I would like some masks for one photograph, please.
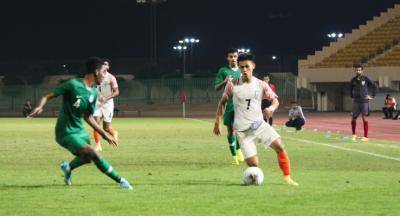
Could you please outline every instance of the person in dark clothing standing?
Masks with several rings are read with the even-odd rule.
[[[350,82],[350,93],[353,103],[351,124],[352,128],[352,140],[355,141],[357,137],[356,134],[356,121],[359,115],[361,114],[363,122],[364,130],[364,135],[361,140],[364,141],[369,141],[368,134],[368,126],[369,128],[367,116],[369,115],[369,101],[372,100],[376,93],[377,87],[375,83],[368,77],[363,74],[363,65],[357,65],[354,67],[356,75]],[[372,90],[372,94],[370,96],[368,91],[370,86]]]

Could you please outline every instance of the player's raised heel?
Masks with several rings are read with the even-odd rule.
[[[231,164],[234,165],[239,165],[239,161],[237,156],[232,156],[232,160]]]
[[[130,184],[126,179],[122,178],[121,177],[120,186],[122,189],[130,190],[133,190],[133,186],[131,185]]]
[[[285,176],[284,179],[285,184],[289,185],[290,186],[298,186],[300,185],[296,182],[292,180],[290,176]]]
[[[102,151],[102,147],[100,143],[99,141],[99,143],[95,143],[94,151],[95,150],[97,152],[101,152]]]
[[[71,169],[68,163],[69,162],[63,161],[60,165],[61,170],[64,172],[64,181],[66,185],[72,185],[72,174]]]

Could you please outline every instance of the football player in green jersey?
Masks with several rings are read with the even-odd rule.
[[[47,94],[42,97],[38,106],[30,114],[31,117],[39,114],[43,111],[43,108],[48,101],[58,96],[62,95],[62,107],[58,115],[55,131],[57,143],[69,151],[76,156],[70,163],[63,161],[60,166],[65,175],[64,180],[67,185],[72,185],[71,179],[73,170],[87,163],[94,162],[97,168],[119,184],[121,188],[131,190],[133,188],[126,179],[120,177],[110,164],[93,149],[90,145],[89,137],[81,121],[82,118],[95,130],[100,133],[105,140],[112,145],[117,146],[118,144],[113,137],[107,134],[97,123],[93,117],[97,96],[97,92],[96,85],[99,85],[104,78],[106,68],[102,59],[95,57],[91,57],[86,63],[86,71],[83,78],[75,78],[65,82],[55,88],[52,92]]]
[[[238,65],[237,59],[238,57],[238,53],[237,49],[230,48],[226,53],[228,65],[220,68],[215,79],[215,90],[218,91],[224,88],[227,82],[239,79],[241,75]],[[231,98],[227,103],[224,113],[223,120],[224,125],[227,127],[227,131],[228,133],[227,137],[230,151],[232,155],[232,164],[238,165],[239,163],[244,161],[243,155],[240,149],[239,143],[237,141],[236,137],[233,132],[233,125],[234,115],[233,102]]]

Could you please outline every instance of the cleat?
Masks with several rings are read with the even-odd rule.
[[[285,184],[289,185],[290,186],[298,186],[300,185],[296,182],[292,180],[290,176],[285,176],[284,179]]]
[[[244,157],[241,150],[239,148],[237,151],[237,158],[239,162],[244,162]]]
[[[131,185],[130,184],[126,179],[122,178],[121,178],[120,182],[120,186],[122,189],[133,190],[133,186]]]
[[[356,141],[357,136],[356,135],[352,135],[351,139],[352,141]]]
[[[365,137],[362,137],[361,141],[365,142],[369,141],[369,138]]]
[[[72,185],[72,174],[71,169],[69,165],[66,161],[63,161],[60,165],[60,167],[64,173],[64,181],[66,185]]]
[[[97,152],[102,152],[102,147],[100,143],[99,141],[99,143],[95,143],[94,151],[95,150]]]
[[[234,165],[239,165],[239,161],[237,156],[232,156],[232,160],[231,164]]]

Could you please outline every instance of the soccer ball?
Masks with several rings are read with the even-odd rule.
[[[263,183],[264,177],[263,171],[260,168],[256,167],[249,167],[244,171],[243,180],[244,184],[247,185],[260,185]]]

